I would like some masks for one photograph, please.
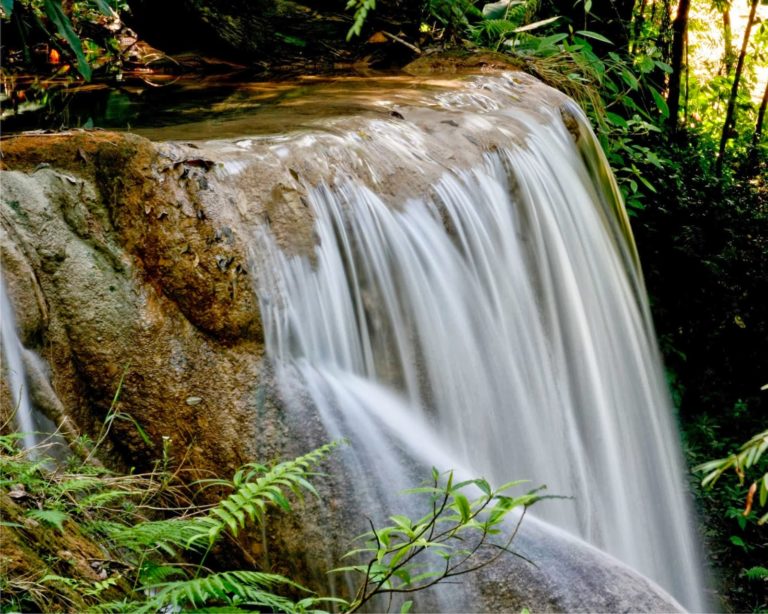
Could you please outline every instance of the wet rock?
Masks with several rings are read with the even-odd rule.
[[[431,108],[404,105],[402,117],[330,119],[321,131],[301,133],[301,152],[292,152],[283,139],[160,144],[131,135],[100,132],[15,137],[3,141],[0,241],[11,297],[21,324],[23,343],[40,357],[50,371],[49,387],[35,383],[37,404],[66,417],[74,431],[98,434],[119,385],[118,410],[134,419],[149,436],[149,446],[130,420],[112,422],[113,461],[146,469],[161,455],[164,441],[173,441],[171,454],[188,457],[191,478],[227,474],[246,461],[297,456],[329,440],[316,411],[304,416],[285,416],[264,356],[263,333],[250,275],[260,275],[251,258],[257,234],[267,226],[285,254],[312,254],[317,241],[312,210],[307,205],[307,186],[344,179],[329,179],[329,167],[355,174],[395,209],[445,174],[444,159],[464,169],[481,163],[487,150],[526,138],[512,118],[507,126],[479,125],[457,148],[455,128],[465,122],[448,120]],[[674,611],[678,604],[646,580],[615,561],[557,532],[527,522],[514,547],[537,565],[511,558],[473,578],[456,610],[495,610]],[[281,556],[271,562],[274,569],[308,581],[321,593],[327,593],[327,570],[348,547],[346,538],[367,529],[362,500],[333,460],[328,478],[318,478],[322,500],[307,500],[304,513],[268,523],[270,542]],[[400,132],[396,157],[380,136],[381,120],[401,130],[424,127],[424,143]],[[522,75],[509,85],[524,94],[530,83]],[[260,535],[246,547],[257,556],[263,552]],[[370,148],[378,157],[375,170],[367,162]],[[31,381],[45,379],[47,369],[39,368]],[[556,109],[563,98],[550,93]],[[319,151],[328,168],[318,167]]]

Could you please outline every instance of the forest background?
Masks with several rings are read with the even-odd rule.
[[[667,372],[682,431],[699,518],[719,592],[727,608],[736,611],[768,611],[768,539],[765,526],[768,491],[768,390],[768,321],[765,298],[768,285],[768,142],[764,134],[768,89],[768,3],[760,0],[506,0],[490,3],[465,0],[352,0],[345,2],[220,1],[170,0],[159,5],[145,0],[2,0],[2,115],[4,122],[31,111],[54,122],[69,91],[99,83],[118,89],[129,72],[157,76],[237,68],[251,71],[255,78],[283,78],[299,73],[365,69],[392,70],[419,58],[464,57],[491,52],[576,98],[588,113],[620,185],[633,224]],[[733,453],[757,434],[741,456]]]

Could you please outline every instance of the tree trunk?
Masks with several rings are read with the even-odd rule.
[[[758,149],[762,136],[762,132],[766,111],[768,107],[768,82],[766,85],[759,109],[756,123],[750,149],[750,153],[747,165],[747,168],[751,170],[756,170],[758,165]]]
[[[738,89],[743,69],[752,27],[754,23],[758,0],[751,0],[751,7],[734,75],[734,79],[728,103],[727,111],[720,142],[719,151],[716,166],[716,175],[721,177],[724,160],[726,145],[733,127],[736,102],[738,93]]]
[[[681,88],[681,83],[684,61],[684,51],[690,5],[690,0],[680,0],[676,17],[673,23],[673,37],[671,63],[672,71],[670,75],[667,102],[669,110],[668,124],[673,132],[677,131]]]
[[[734,57],[732,38],[732,30],[730,16],[730,6],[726,5],[723,11],[722,17],[723,21],[724,49],[723,63],[726,76],[730,75],[733,71]]]
[[[630,53],[634,49],[642,33],[645,20],[645,12],[648,0],[641,0],[639,7],[634,16],[632,31],[632,36],[629,47]]]
[[[759,110],[755,130],[753,137],[753,146],[757,147],[761,138],[763,125],[767,107],[768,107],[768,82],[766,85]]]

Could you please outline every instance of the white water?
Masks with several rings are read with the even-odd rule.
[[[310,396],[331,438],[346,436],[352,441],[354,460],[348,468],[351,479],[371,490],[387,493],[412,484],[410,458],[445,469],[462,466],[497,483],[523,477],[573,499],[533,508],[540,517],[590,542],[652,578],[693,611],[705,609],[699,559],[691,526],[675,425],[649,319],[640,274],[633,267],[632,247],[622,243],[620,221],[609,211],[614,202],[611,192],[593,183],[592,176],[556,112],[545,120],[512,106],[503,89],[489,93],[484,89],[441,101],[450,112],[460,109],[475,123],[510,119],[528,128],[521,145],[489,153],[474,168],[445,168],[440,178],[394,208],[348,169],[359,166],[359,149],[322,184],[309,188],[309,203],[316,215],[317,246],[314,259],[284,255],[265,237],[257,250],[262,317],[279,381]],[[377,151],[365,159],[368,172],[384,152],[416,165],[421,154],[403,146],[404,131],[417,129],[394,123],[377,127]],[[409,134],[411,146],[423,137]]]
[[[4,372],[10,389],[17,429],[22,433],[22,441],[24,449],[29,450],[33,449],[37,444],[36,429],[33,418],[32,405],[30,401],[22,357],[23,347],[17,333],[14,311],[10,301],[0,268],[0,357],[2,361],[0,373]]]

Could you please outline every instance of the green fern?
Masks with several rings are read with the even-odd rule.
[[[179,566],[158,564],[148,560],[143,563],[139,569],[139,583],[143,586],[157,585],[167,581],[175,577],[185,577],[186,575],[183,569]]]
[[[761,566],[756,566],[751,568],[744,571],[745,576],[750,580],[763,580],[768,581],[768,568]]]
[[[93,490],[101,490],[104,486],[104,481],[100,477],[94,476],[77,476],[71,479],[66,480],[56,485],[53,492],[60,495],[72,493],[76,493]]]
[[[212,574],[205,577],[188,580],[163,583],[143,588],[158,591],[149,601],[136,610],[137,614],[144,612],[154,612],[171,606],[174,610],[191,607],[197,608],[205,606],[209,602],[231,606],[238,605],[248,605],[268,608],[272,611],[291,612],[295,610],[295,603],[289,599],[277,595],[271,592],[280,587],[287,587],[307,591],[307,589],[281,575],[251,571],[232,571]]]
[[[517,23],[503,19],[486,19],[478,26],[479,30],[479,33],[485,40],[494,42],[513,33],[520,26]]]
[[[94,493],[82,498],[80,502],[81,506],[85,508],[100,508],[112,503],[116,502],[131,496],[132,495],[142,495],[144,491],[136,490],[128,491],[112,490],[108,490],[104,492]]]
[[[32,509],[27,512],[27,516],[35,520],[56,528],[62,534],[64,531],[63,523],[70,518],[69,514],[60,510],[52,509],[44,509],[40,510],[36,509]]]
[[[348,41],[354,36],[359,36],[362,28],[368,16],[368,12],[375,10],[376,4],[376,0],[348,0],[346,10],[355,9],[353,20],[353,24],[350,28],[345,39]]]
[[[182,550],[203,546],[197,543],[201,535],[206,535],[205,530],[208,526],[203,524],[205,518],[175,518],[173,519],[142,522],[132,527],[120,524],[114,526],[102,525],[110,539],[120,546],[136,552],[144,550],[159,550],[171,556],[177,555],[177,549]]]
[[[17,454],[19,450],[16,444],[23,439],[23,434],[21,433],[15,432],[10,434],[0,435],[0,451],[4,454]]]
[[[231,483],[235,491],[208,512],[207,516],[193,520],[199,532],[189,540],[188,546],[205,539],[210,544],[214,544],[224,530],[228,529],[235,536],[246,526],[249,521],[261,524],[267,506],[276,505],[289,512],[291,508],[285,492],[290,491],[298,497],[302,498],[302,489],[317,496],[316,489],[305,479],[311,475],[310,469],[326,457],[332,450],[338,446],[338,442],[332,442],[296,459],[282,462],[270,469],[262,465],[251,463],[236,473]]]

